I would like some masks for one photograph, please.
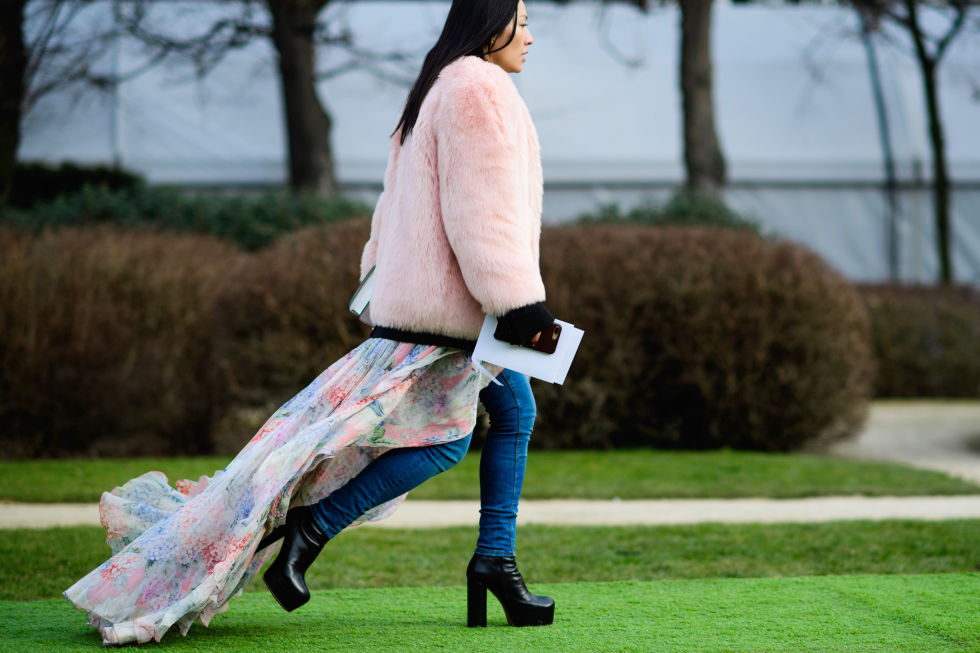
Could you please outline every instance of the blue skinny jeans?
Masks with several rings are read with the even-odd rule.
[[[503,385],[490,384],[481,392],[480,397],[490,416],[490,426],[481,455],[480,470],[481,500],[479,537],[476,548],[477,553],[493,556],[515,556],[517,510],[525,471],[528,444],[536,413],[536,408],[528,377],[506,369],[497,378]],[[466,453],[473,433],[460,439],[436,445],[393,449],[379,456],[354,478],[313,506],[313,516],[318,526],[328,538],[332,538],[368,510],[409,491],[428,479],[458,463]]]

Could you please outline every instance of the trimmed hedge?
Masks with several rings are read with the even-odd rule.
[[[372,215],[369,207],[342,197],[322,197],[312,193],[270,193],[254,196],[229,196],[211,193],[189,193],[175,188],[139,186],[122,191],[88,185],[77,192],[34,207],[29,212],[6,209],[0,212],[0,224],[36,232],[60,227],[110,223],[123,226],[183,233],[208,234],[233,242],[248,250],[257,250],[267,246],[278,238],[306,226],[323,224]]]
[[[225,407],[211,354],[212,314],[209,309],[219,288],[233,278],[228,273],[243,256],[235,247],[206,237],[151,234],[105,227],[66,228],[34,238],[0,229],[0,438],[4,457],[86,455],[198,454],[211,451],[210,430],[215,413]]]
[[[0,432],[6,456],[162,454],[237,450],[274,409],[366,336],[367,329],[345,310],[369,224],[363,220],[303,230],[258,253],[244,253],[213,238],[146,233],[110,227],[64,229],[35,238],[0,229],[0,328],[4,334],[0,347]],[[540,416],[532,444],[545,448],[634,446],[733,447],[773,450],[792,449],[815,439],[842,437],[859,426],[870,391],[871,369],[867,314],[853,289],[812,254],[790,244],[765,241],[747,232],[707,229],[583,226],[546,229],[541,243],[550,309],[588,332],[564,388],[536,384]]]
[[[586,330],[585,339],[564,387],[537,384],[536,394],[541,418],[535,437],[541,447],[609,447],[642,446],[697,448],[727,447],[764,450],[792,450],[812,441],[838,439],[856,431],[865,417],[873,374],[867,313],[853,288],[814,254],[788,242],[764,240],[747,231],[700,228],[650,228],[622,226],[584,226],[548,230],[541,245],[549,306],[556,314]]]
[[[875,386],[875,397],[980,397],[980,290],[967,287],[864,285],[859,287],[870,314],[873,326],[872,341],[879,368]]]

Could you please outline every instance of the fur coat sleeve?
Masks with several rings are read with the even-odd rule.
[[[533,128],[522,99],[508,74],[494,64],[479,62],[473,68],[476,74],[454,77],[445,89],[435,127],[440,206],[443,226],[468,290],[486,313],[497,315],[544,300],[545,292],[539,269],[537,245],[540,229],[540,215],[535,215],[529,199],[528,143],[538,144],[527,131]]]

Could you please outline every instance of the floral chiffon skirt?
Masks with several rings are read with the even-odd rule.
[[[279,548],[276,544],[256,552],[261,537],[283,523],[289,506],[312,504],[346,483],[382,453],[392,448],[422,446],[455,440],[469,434],[475,424],[479,391],[489,382],[472,367],[470,357],[459,349],[402,343],[383,339],[369,339],[320,374],[312,383],[279,408],[224,470],[194,480],[178,480],[173,489],[162,472],[150,471],[101,496],[100,515],[113,556],[63,592],[67,600],[88,614],[89,624],[99,629],[106,646],[159,639],[175,623],[184,635],[196,619],[206,626],[214,615],[226,610],[230,597],[237,596]],[[385,518],[404,500],[404,494],[365,513],[356,523]]]

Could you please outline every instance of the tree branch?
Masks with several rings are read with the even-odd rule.
[[[341,52],[348,57],[344,63],[321,70],[317,75],[318,80],[329,79],[358,70],[363,70],[382,80],[402,86],[411,86],[417,73],[418,63],[427,52],[427,48],[408,51],[402,49],[381,51],[361,46],[356,41],[351,28],[346,21],[346,12],[329,20],[320,20],[314,32],[314,41],[319,46]],[[339,28],[334,27],[339,23]],[[392,65],[396,70],[391,70]]]
[[[944,36],[940,38],[935,47],[934,57],[937,62],[942,58],[949,45],[961,30],[965,24],[967,9],[965,1],[952,3],[956,13],[950,27]]]
[[[116,21],[126,33],[140,41],[147,48],[152,62],[159,62],[171,56],[183,58],[193,66],[197,77],[204,77],[216,67],[230,52],[244,47],[257,37],[271,37],[271,27],[254,20],[255,8],[251,0],[241,0],[241,14],[233,18],[224,18],[214,21],[204,33],[182,39],[147,27],[149,0],[114,0],[113,11]],[[127,6],[131,12],[126,12]]]
[[[27,5],[37,9],[26,17],[27,25],[36,20],[43,20],[42,25],[36,37],[24,45],[28,53],[28,62],[25,74],[25,81],[28,85],[35,76],[43,61],[48,57],[56,38],[63,36],[69,26],[82,8],[82,4],[65,2],[61,0],[51,0]],[[61,12],[67,6],[67,15]],[[43,14],[42,18],[36,17]]]
[[[606,14],[606,7],[611,4],[610,0],[604,0],[601,4],[597,11],[600,42],[604,50],[615,60],[621,64],[629,68],[639,68],[643,63],[643,58],[638,56],[630,57],[625,54],[616,47],[611,38],[607,27]],[[633,1],[626,3],[635,6],[637,11],[647,12],[648,8],[647,3],[643,0]]]
[[[38,0],[29,5],[31,10],[24,19],[30,33],[24,47],[27,52],[27,63],[24,70],[25,90],[21,99],[22,110],[26,114],[34,107],[40,98],[56,89],[94,82],[100,76],[93,71],[106,47],[115,36],[114,30],[98,24],[83,31],[79,26],[79,16],[92,4],[70,0]]]

